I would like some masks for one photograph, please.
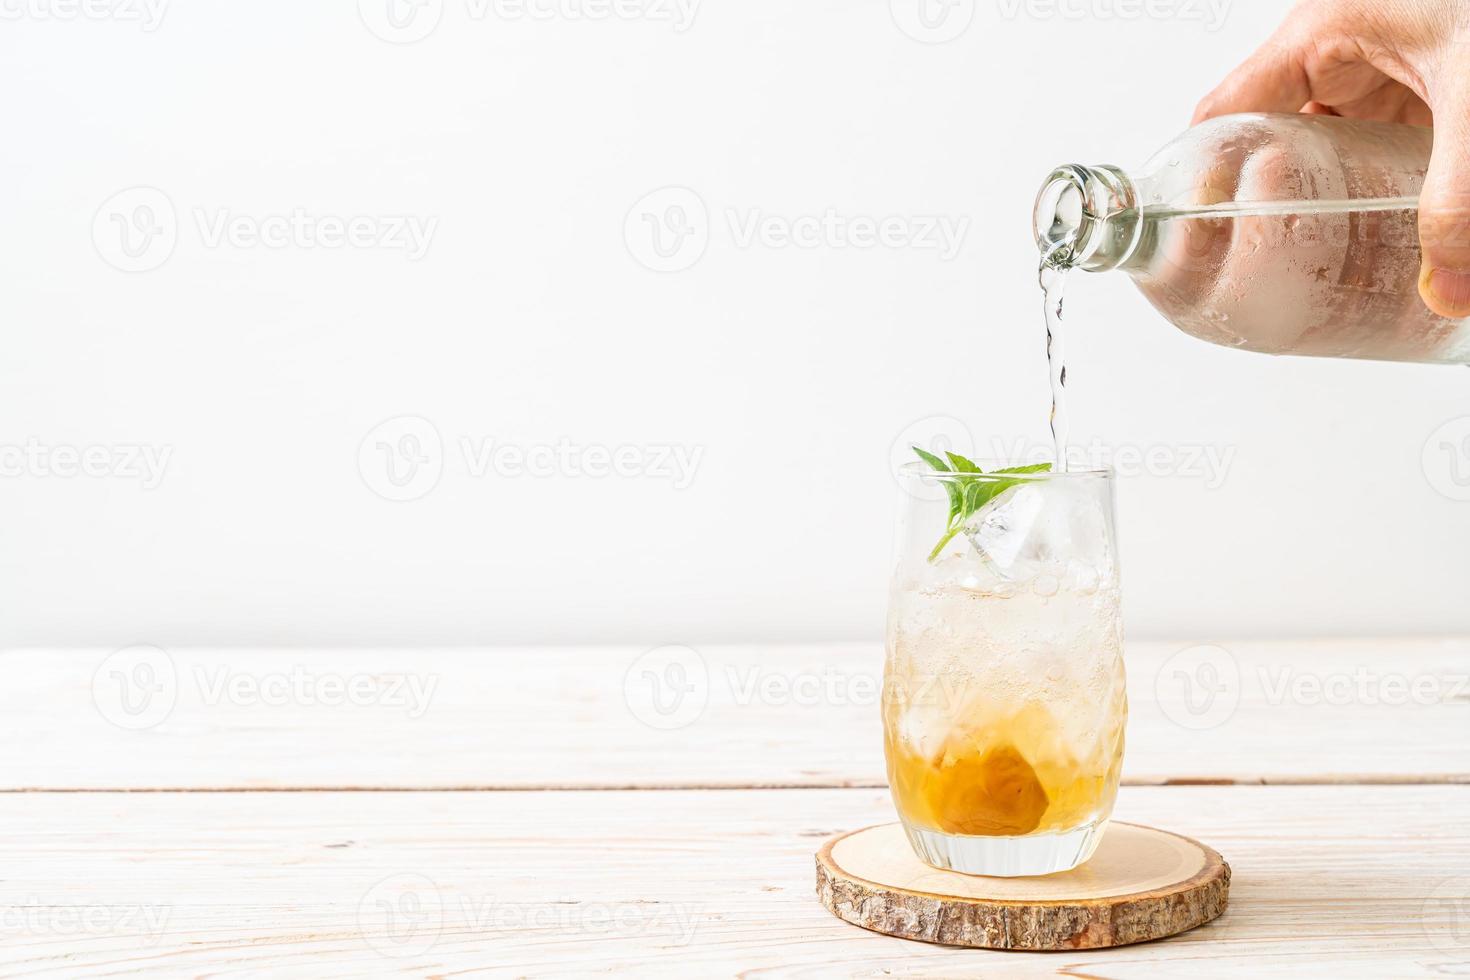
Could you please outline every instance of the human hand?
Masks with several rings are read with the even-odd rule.
[[[1470,0],[1302,0],[1268,41],[1200,103],[1193,122],[1238,112],[1314,112],[1379,121],[1435,126],[1433,157],[1420,200],[1419,231],[1423,260],[1419,289],[1426,304],[1438,315],[1456,318],[1470,317]]]

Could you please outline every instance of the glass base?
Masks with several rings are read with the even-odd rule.
[[[973,875],[997,877],[1024,877],[1048,875],[1072,870],[1091,858],[1101,840],[1108,821],[1102,820],[1069,831],[1050,834],[1037,834],[1020,837],[984,837],[952,835],[903,824],[906,834],[917,855],[927,864],[935,868]]]

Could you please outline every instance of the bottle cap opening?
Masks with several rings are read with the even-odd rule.
[[[1034,211],[1034,228],[1037,245],[1050,260],[1062,265],[1071,264],[1084,238],[1084,224],[1088,219],[1086,203],[1086,182],[1079,168],[1069,166],[1056,169],[1039,192]]]
[[[1141,234],[1141,216],[1136,209],[1134,188],[1128,177],[1115,168],[1068,165],[1057,168],[1047,179],[1037,198],[1033,218],[1034,235],[1038,246],[1049,265],[1079,267],[1089,271],[1106,271],[1117,267],[1131,256]]]

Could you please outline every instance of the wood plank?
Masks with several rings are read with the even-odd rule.
[[[642,648],[321,651],[313,650],[171,651],[165,659],[87,651],[11,651],[0,656],[8,681],[0,692],[0,738],[27,749],[0,757],[0,789],[444,788],[882,786],[884,778],[877,716],[882,653],[876,644],[823,646],[708,647],[674,661],[647,658]],[[1470,638],[1236,643],[1202,653],[1186,644],[1134,643],[1129,648],[1131,714],[1125,779],[1134,784],[1174,782],[1470,782],[1464,735],[1470,728]],[[678,681],[691,692],[675,711],[673,689],[662,677]],[[659,690],[666,697],[661,714],[649,695]]]
[[[1397,977],[1459,975],[1470,965],[1470,786],[1358,787],[1134,787],[1123,790],[1118,817],[1182,832],[1218,848],[1235,869],[1229,909],[1221,920],[1161,943],[1086,953],[1019,954],[929,946],[868,933],[830,916],[814,897],[814,849],[834,831],[880,822],[892,813],[885,793],[869,790],[458,793],[8,794],[0,798],[0,975],[36,977],[253,974],[308,977],[410,975],[568,976],[599,972],[640,976],[1008,976]]]

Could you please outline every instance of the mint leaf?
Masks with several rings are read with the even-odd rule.
[[[955,514],[959,512],[962,506],[961,490],[953,481],[945,480],[943,481],[950,505],[950,520],[953,521]],[[917,455],[935,470],[944,473],[952,472],[945,462],[938,457],[918,447],[913,447]]]
[[[950,472],[950,468],[938,457],[918,447],[913,447],[914,451],[923,461],[927,463],[936,470],[942,472]]]
[[[995,496],[988,485],[981,481],[970,481],[963,487],[963,508],[960,516],[973,514],[979,510],[982,505]]]
[[[980,467],[971,461],[963,457],[951,452],[946,452],[946,455],[950,461],[955,472],[977,474],[983,473]]]
[[[928,560],[931,564],[936,561],[945,547],[961,532],[963,526],[959,526],[949,530],[941,540],[936,545],[929,556]]]
[[[997,477],[1022,477],[1050,472],[1053,467],[1048,463],[1002,469],[987,476],[977,464],[955,453],[946,452],[948,463],[933,454],[914,447],[920,458],[938,472],[956,475],[944,482],[950,505],[945,533],[928,557],[930,562],[936,561],[945,548],[962,532],[971,518],[1007,491],[1029,481],[1022,479],[997,479]]]

